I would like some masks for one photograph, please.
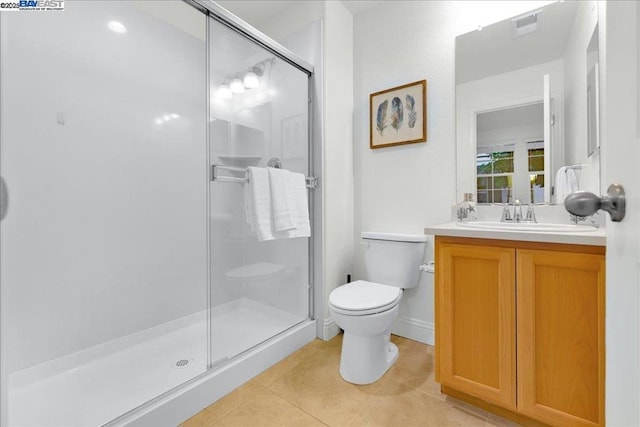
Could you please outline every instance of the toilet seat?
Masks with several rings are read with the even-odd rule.
[[[377,283],[359,280],[339,287],[332,291],[329,297],[329,304],[334,311],[345,315],[356,316],[361,316],[383,312],[395,307],[400,301],[402,294],[402,289],[395,287]]]

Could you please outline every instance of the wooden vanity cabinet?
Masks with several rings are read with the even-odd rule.
[[[436,380],[441,383],[443,391],[459,398],[471,397],[470,402],[521,422],[529,419],[556,426],[604,426],[604,352],[605,272],[604,247],[448,237],[436,236]]]

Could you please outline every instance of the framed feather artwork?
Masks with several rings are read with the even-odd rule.
[[[370,148],[374,149],[399,145],[423,142],[427,141],[426,114],[426,79],[374,93],[370,95]]]

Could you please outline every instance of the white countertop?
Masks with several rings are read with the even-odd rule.
[[[457,225],[455,221],[426,227],[423,232],[428,235],[491,239],[523,241],[551,243],[603,246],[606,246],[606,234],[604,228],[599,228],[594,231],[582,232],[559,232],[537,231],[509,230],[495,230],[464,228]]]

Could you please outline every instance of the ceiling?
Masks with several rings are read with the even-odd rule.
[[[293,0],[269,0],[265,1],[257,0],[215,0],[218,4],[251,25],[255,27],[257,23],[267,20],[280,14],[292,4]]]
[[[235,15],[252,25],[256,24],[274,17],[282,13],[297,0],[216,0],[217,3]],[[385,2],[387,0],[342,0],[343,4],[354,16],[363,11]],[[330,0],[333,1],[341,1],[339,0]]]
[[[342,2],[345,6],[354,16],[359,13],[386,2],[386,0],[342,0]]]

